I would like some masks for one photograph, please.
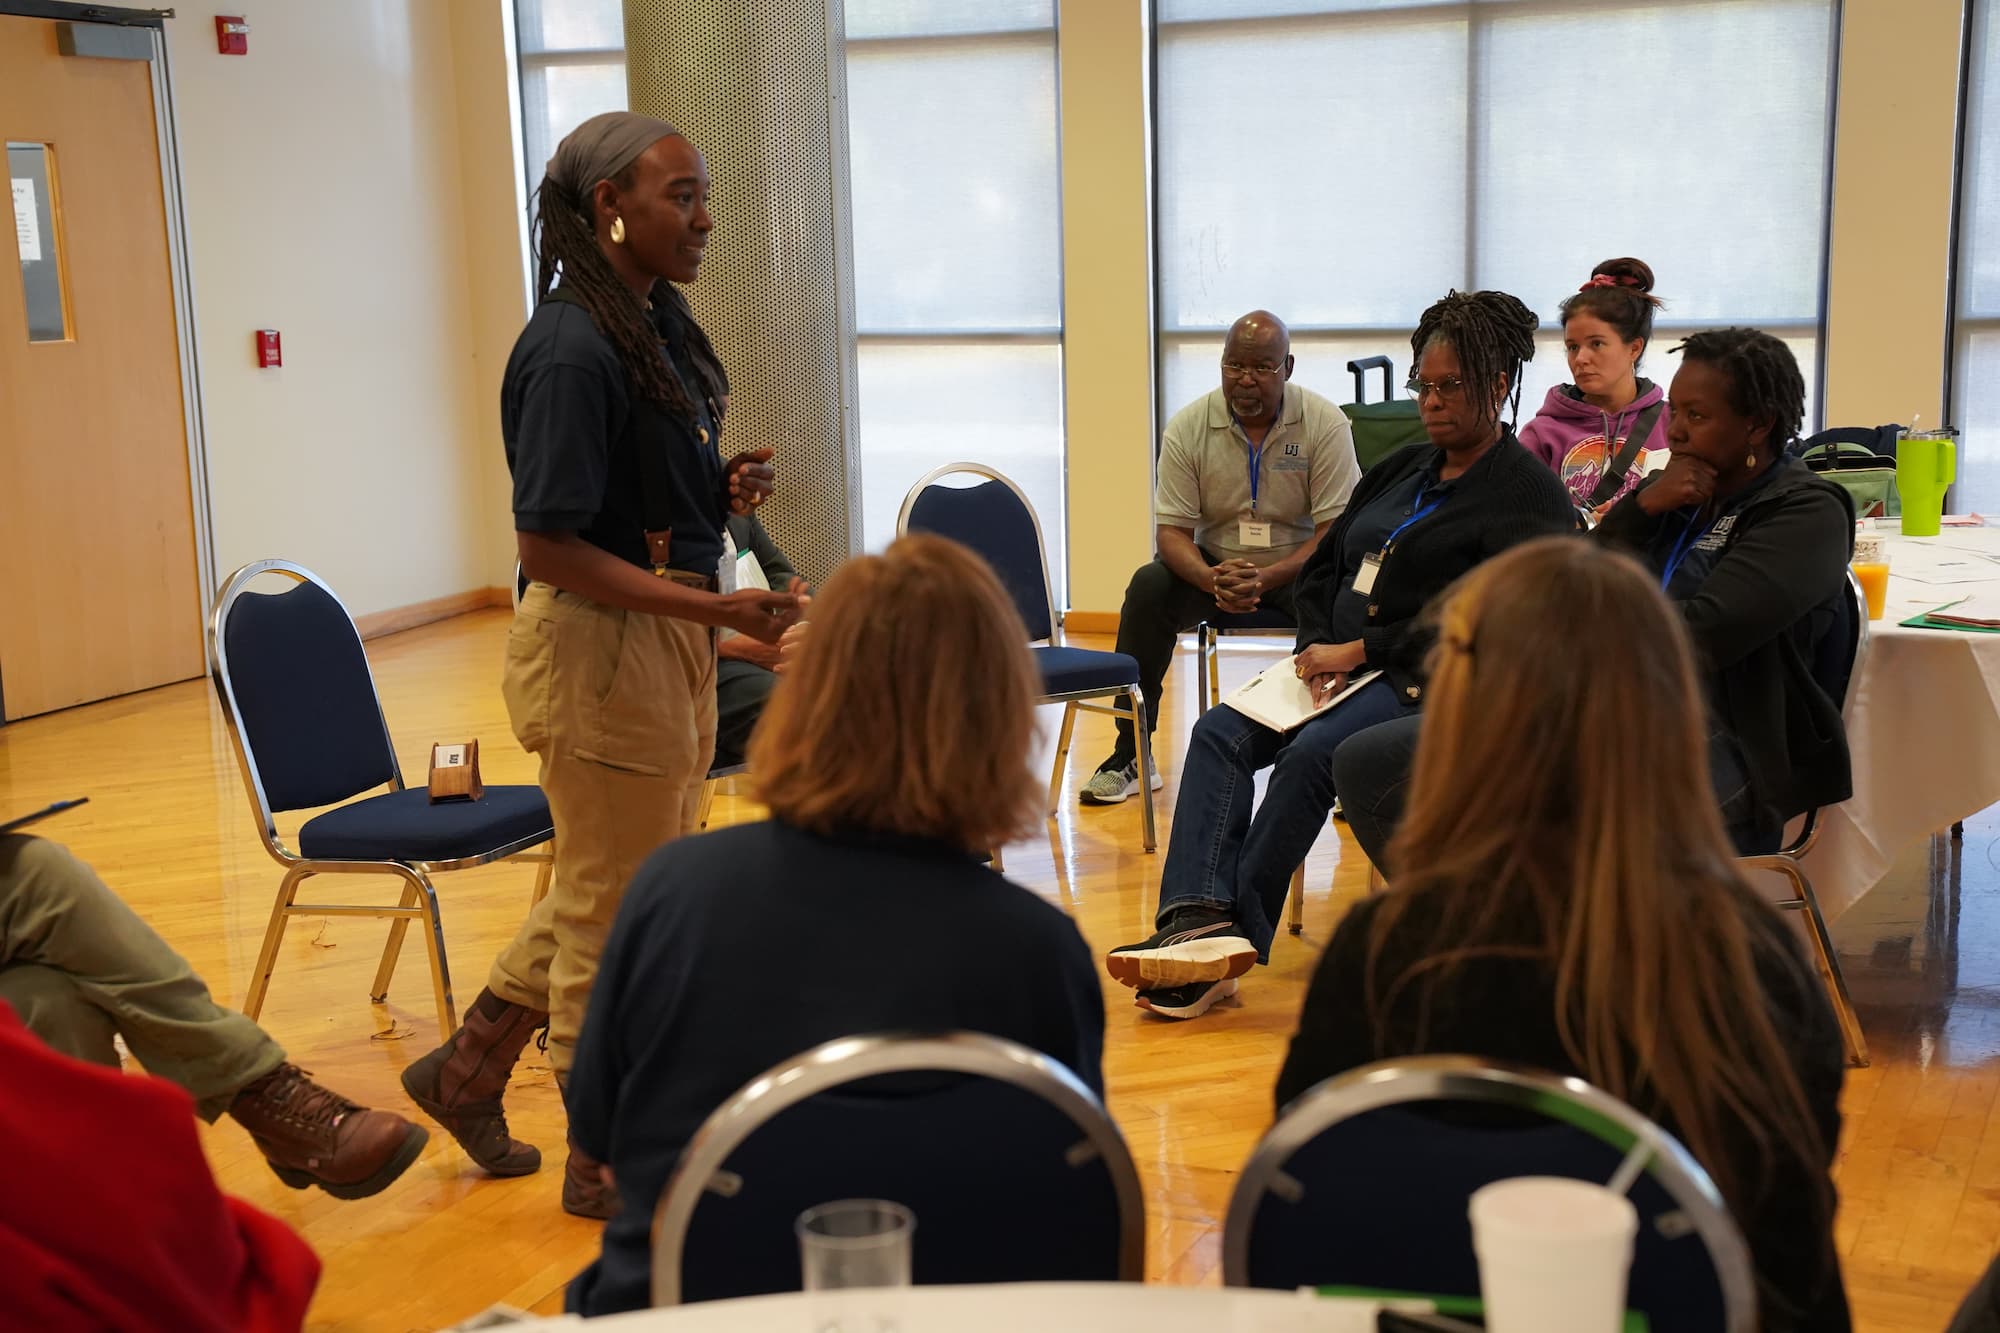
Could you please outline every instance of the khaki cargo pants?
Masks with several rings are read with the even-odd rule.
[[[552,886],[493,964],[487,985],[508,1002],[548,1011],[550,1062],[560,1076],[570,1067],[607,933],[634,872],[656,847],[694,829],[701,789],[711,762],[716,724],[714,635],[709,628],[687,621],[616,609],[534,582],[522,598],[508,641],[502,689],[516,737],[540,759],[540,783],[550,802],[556,836]]]

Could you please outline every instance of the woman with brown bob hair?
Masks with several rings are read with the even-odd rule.
[[[840,566],[813,604],[812,632],[801,639],[750,742],[750,767],[772,818],[661,846],[635,876],[608,942],[568,1088],[572,1131],[582,1149],[608,1164],[623,1206],[606,1227],[600,1258],[570,1286],[568,1308],[591,1316],[648,1305],[650,1222],[679,1152],[706,1116],[757,1075],[828,1040],[871,1032],[972,1030],[1008,1038],[1050,1055],[1101,1094],[1102,1000],[1091,954],[1061,911],[978,862],[980,852],[1040,825],[1040,788],[1029,767],[1038,684],[1023,625],[993,571],[975,553],[942,538],[917,534]]]
[[[1580,539],[1529,542],[1476,568],[1442,599],[1409,804],[1391,850],[1394,888],[1357,904],[1339,925],[1315,972],[1275,1095],[1280,1107],[1335,1073],[1394,1056],[1459,1052],[1582,1077],[1662,1122],[1710,1172],[1751,1245],[1766,1331],[1850,1327],[1832,1234],[1835,1194],[1828,1174],[1838,1135],[1844,1048],[1823,993],[1781,916],[1743,882],[1710,786],[1703,701],[1680,615],[1640,564]]]

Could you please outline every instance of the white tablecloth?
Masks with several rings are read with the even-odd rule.
[[[584,1333],[629,1333],[655,1329],[663,1333],[818,1333],[823,1329],[866,1331],[888,1327],[907,1333],[1103,1333],[1138,1329],[1148,1333],[1375,1333],[1376,1302],[1326,1299],[1283,1292],[1113,1283],[1026,1283],[1001,1285],[923,1286],[888,1292],[799,1293],[703,1303],[582,1321],[571,1317],[511,1326],[522,1329],[564,1329]]]
[[[1805,862],[1826,917],[1835,918],[1877,882],[1906,848],[2000,800],[2000,635],[1906,628],[1898,622],[1968,594],[2000,595],[2000,528],[1946,528],[1934,538],[1907,538],[1889,524],[1882,529],[1891,569],[1886,615],[1873,623],[1869,656],[1846,704],[1846,724],[1854,771],[1854,796],[1823,816],[1820,838]],[[1949,554],[1991,564],[1991,577],[1977,583],[1918,582]]]

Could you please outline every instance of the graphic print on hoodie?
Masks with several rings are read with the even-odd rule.
[[[1666,448],[1667,414],[1662,386],[1640,377],[1637,398],[1617,412],[1608,413],[1582,399],[1573,385],[1551,387],[1538,414],[1519,431],[1520,443],[1559,475],[1575,503],[1584,507],[1641,414],[1656,403],[1662,407],[1613,500],[1632,490],[1645,475],[1648,456]]]

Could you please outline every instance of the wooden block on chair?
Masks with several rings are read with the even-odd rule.
[[[457,744],[434,744],[431,754],[427,793],[431,803],[465,800],[479,800],[484,794],[478,767],[478,744],[477,739]]]

